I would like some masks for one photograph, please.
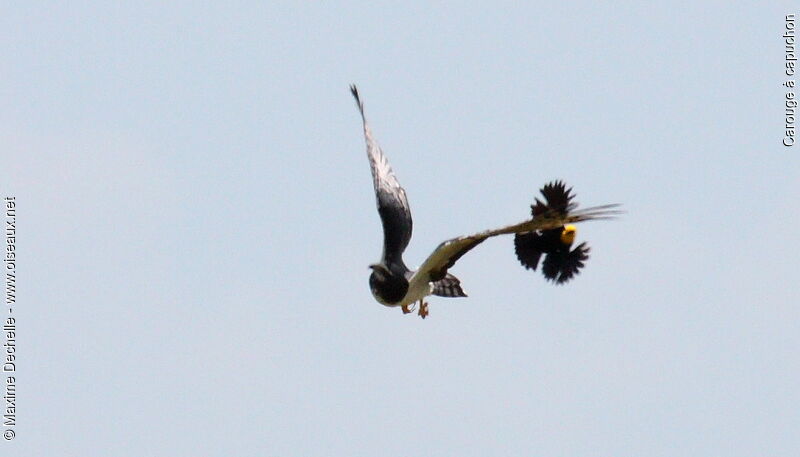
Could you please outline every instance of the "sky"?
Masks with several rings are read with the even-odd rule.
[[[800,146],[784,147],[785,14],[800,12],[793,2],[595,3],[328,2],[77,2],[7,2],[0,17],[0,145],[0,193],[16,201],[16,422],[13,440],[0,442],[3,456],[119,456],[487,456],[783,456],[800,454],[800,291],[798,287]],[[461,279],[469,299],[431,298],[427,320],[376,304],[368,288],[368,265],[379,259],[382,241],[359,115],[347,86],[358,84],[372,128],[407,192],[414,218],[414,235],[404,259],[415,267],[444,239],[524,220],[540,186],[557,178],[569,183],[583,205],[621,203],[627,213],[617,220],[581,224],[577,237],[593,248],[586,268],[572,283],[557,287],[517,265],[510,237],[490,239],[462,258],[451,271]]]

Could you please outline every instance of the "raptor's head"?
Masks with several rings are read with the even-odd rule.
[[[382,263],[368,265],[372,272],[370,275],[370,283],[374,285],[376,283],[385,283],[392,280],[395,277],[386,265]]]
[[[403,275],[394,275],[386,265],[381,263],[370,265],[369,268],[373,270],[369,278],[370,287],[374,297],[380,303],[387,305],[393,305],[400,301],[405,295],[408,289],[408,282]]]
[[[386,276],[390,275],[390,273],[388,269],[385,265],[381,264],[372,264],[368,267],[373,270],[373,272],[377,274]]]
[[[560,235],[560,239],[562,243],[568,246],[572,245],[574,242],[577,230],[574,225],[565,225]]]

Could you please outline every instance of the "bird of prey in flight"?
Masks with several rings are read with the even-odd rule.
[[[400,307],[404,313],[413,312],[411,306],[418,303],[418,314],[424,318],[428,313],[428,306],[424,299],[430,295],[445,297],[466,297],[459,279],[447,272],[463,255],[488,238],[506,234],[516,234],[515,248],[519,261],[527,268],[536,269],[540,255],[546,253],[542,270],[547,278],[562,284],[576,274],[588,257],[588,247],[583,243],[572,251],[568,250],[575,237],[574,223],[590,220],[607,219],[618,212],[611,209],[619,205],[603,205],[575,211],[577,204],[572,202],[571,188],[567,190],[562,182],[550,183],[541,190],[546,202],[537,201],[532,208],[533,217],[520,223],[447,240],[441,243],[415,271],[410,270],[404,262],[402,256],[412,236],[412,218],[405,191],[398,181],[385,155],[373,136],[364,114],[364,107],[356,87],[352,84],[351,92],[355,99],[361,115],[377,205],[384,232],[383,250],[380,262],[370,265],[369,285],[376,301],[388,307]]]

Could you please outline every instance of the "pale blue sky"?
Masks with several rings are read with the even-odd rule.
[[[303,456],[783,456],[800,454],[800,311],[798,304],[799,147],[783,147],[783,15],[799,10],[794,2],[597,5],[499,4],[472,6],[451,2],[352,3],[227,2],[212,4],[148,2],[11,2],[3,6],[0,123],[0,191],[18,201],[18,424],[15,442],[0,442],[3,456],[191,456],[234,455]],[[537,189],[550,179],[566,179],[584,205],[622,202],[628,212],[621,220],[581,225],[578,238],[591,244],[592,256],[581,276],[563,288],[517,265],[510,239],[490,239],[454,267],[470,297],[460,300],[432,298],[427,321],[376,304],[367,288],[368,265],[379,258],[382,239],[357,110],[347,88],[352,82],[358,84],[373,128],[408,193],[416,228],[405,260],[417,266],[440,240],[524,219]]]

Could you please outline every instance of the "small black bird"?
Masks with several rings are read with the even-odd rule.
[[[546,254],[542,267],[545,278],[558,284],[563,284],[579,273],[585,262],[589,257],[590,249],[584,241],[571,250],[577,231],[575,225],[566,225],[556,228],[516,234],[514,241],[517,258],[526,269],[536,270],[542,254]],[[545,203],[536,198],[536,204],[531,206],[533,217],[553,213],[553,215],[568,215],[577,205],[573,200],[572,188],[567,189],[564,183],[560,181],[555,181],[544,186],[540,191],[544,197]]]

